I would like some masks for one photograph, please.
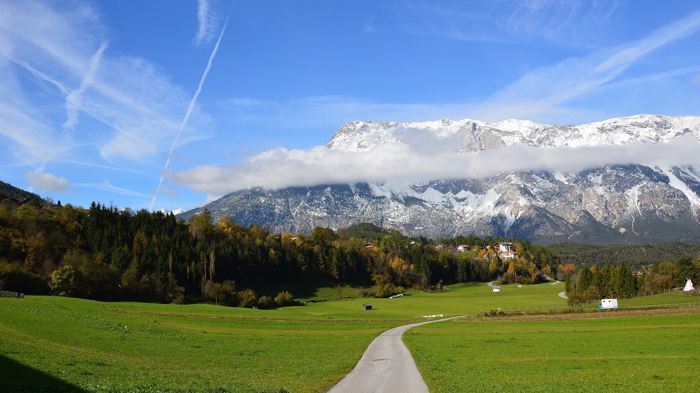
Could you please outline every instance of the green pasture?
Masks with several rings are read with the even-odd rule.
[[[681,306],[683,305],[694,306],[700,305],[700,296],[680,293],[676,292],[677,293],[665,293],[654,295],[638,297],[627,299],[620,299],[619,302],[620,307],[624,308],[629,307],[636,307],[643,308],[649,306],[649,307],[670,306],[676,305]]]
[[[569,316],[565,319],[514,320],[501,318],[479,318],[471,320],[458,320],[424,326],[410,330],[404,337],[431,392],[691,392],[696,390],[700,379],[700,355],[697,344],[700,340],[700,314],[674,315],[663,314],[634,316],[621,313]]]
[[[482,310],[566,308],[566,301],[556,295],[563,290],[563,283],[529,286],[502,286],[502,293],[493,293],[486,284],[450,286],[440,294],[410,290],[406,296],[394,299],[360,298],[352,287],[343,288],[342,300],[317,301],[336,297],[335,288],[321,288],[305,305],[272,310],[234,308],[204,304],[186,305],[169,305],[128,302],[101,302],[71,298],[30,296],[23,299],[0,298],[0,392],[281,392],[320,392],[326,390],[351,370],[371,340],[383,330],[408,322],[426,320],[423,316],[436,314],[477,316]],[[462,363],[463,358],[428,346],[433,331],[422,328],[407,338],[430,386],[441,389],[435,378],[444,378],[424,365],[452,361],[453,367],[444,368],[452,380],[460,380],[462,374],[473,368],[473,360]],[[435,324],[436,340],[459,342],[473,324],[445,322],[444,327]],[[507,330],[517,322],[473,322],[478,337],[481,325]],[[549,337],[544,327],[550,322],[541,322],[544,331],[531,335],[556,346],[562,344],[562,336]],[[372,303],[374,311],[363,311],[362,303]],[[482,337],[482,348],[490,348],[488,338]],[[667,303],[683,295],[658,295],[676,297],[662,300]],[[592,364],[583,364],[585,370]]]
[[[23,299],[0,299],[0,355],[73,384],[86,391],[120,391],[146,392],[167,391],[278,392],[281,388],[293,392],[315,392],[328,387],[353,367],[359,356],[375,335],[393,325],[381,322],[347,323],[319,320],[255,319],[253,310],[233,309],[206,305],[178,306],[129,303],[103,303],[85,300],[51,297],[30,297]],[[13,380],[13,370],[0,369],[0,380],[14,382],[13,391],[35,392],[36,387],[23,381]],[[293,315],[282,311],[275,314]]]

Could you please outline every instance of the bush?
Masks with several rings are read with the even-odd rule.
[[[221,283],[216,283],[209,281],[206,283],[204,291],[205,298],[212,300],[217,304],[223,304],[233,306],[239,302],[235,291],[235,282],[228,280]]]
[[[270,309],[275,307],[275,303],[272,297],[268,296],[262,296],[258,299],[257,304],[258,308],[263,309]]]
[[[280,307],[292,305],[295,303],[293,295],[287,291],[282,291],[278,293],[274,299],[274,303],[278,306]]]
[[[385,298],[396,294],[399,293],[396,286],[394,284],[390,283],[386,283],[377,288],[374,295],[374,296],[380,298]]]
[[[255,292],[251,289],[245,289],[245,290],[238,292],[239,305],[242,307],[252,307],[256,306],[257,302],[257,296]]]
[[[71,296],[107,300],[113,298],[118,290],[119,275],[112,267],[96,260],[89,254],[73,250],[65,253],[62,266],[52,272],[49,278],[49,286],[53,293],[63,296]]]
[[[80,288],[80,284],[82,278],[78,270],[69,265],[60,267],[52,272],[49,279],[49,286],[54,294],[61,296],[74,296],[82,292],[82,288]]]

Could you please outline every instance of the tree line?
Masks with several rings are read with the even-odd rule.
[[[656,244],[636,244],[614,245],[597,245],[574,243],[551,244],[549,248],[557,253],[562,259],[580,266],[586,265],[591,266],[596,264],[600,265],[601,261],[615,264],[624,263],[633,268],[644,265],[648,265],[663,261],[673,261],[685,256],[692,258],[700,254],[700,244],[689,244],[678,242],[667,242]]]
[[[94,203],[88,209],[51,203],[28,203],[18,206],[4,201],[0,205],[0,289],[35,294],[53,294],[103,300],[130,300],[179,303],[202,301],[238,306],[265,308],[293,304],[294,295],[303,295],[308,288],[344,284],[373,288],[370,295],[389,296],[409,287],[440,289],[443,284],[491,281],[531,283],[544,279],[544,274],[556,275],[560,262],[557,256],[546,248],[523,241],[513,241],[519,257],[504,261],[490,245],[501,239],[470,237],[434,240],[406,237],[397,232],[387,231],[365,224],[357,230],[334,231],[328,228],[315,227],[310,234],[273,233],[257,225],[242,227],[226,217],[215,223],[207,211],[184,222],[172,215],[156,212],[122,210]],[[453,245],[470,244],[469,251],[456,252]]]
[[[568,276],[566,280],[567,295],[571,304],[580,304],[598,300],[604,298],[630,297],[640,295],[649,295],[682,288],[689,278],[695,283],[700,282],[700,254],[696,258],[682,257],[675,261],[664,261],[653,264],[641,265],[634,272],[624,263],[615,265],[608,263],[601,266],[595,265],[589,266],[585,265],[576,272]]]

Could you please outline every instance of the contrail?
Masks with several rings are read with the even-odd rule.
[[[88,71],[86,73],[83,77],[78,88],[67,94],[65,102],[66,112],[66,120],[63,125],[64,129],[72,130],[76,125],[78,121],[78,113],[81,108],[82,95],[87,91],[94,82],[97,71],[98,71],[103,54],[107,47],[107,43],[102,43],[99,48],[90,59]]]
[[[152,196],[150,207],[151,212],[153,210],[159,193],[163,183],[165,174],[169,167],[174,150],[179,141],[182,133],[188,122],[194,107],[203,87],[205,81],[212,66],[215,57],[217,53],[228,23],[229,18],[228,15],[219,35],[215,45],[209,57],[207,65],[200,80],[197,88],[189,104],[185,115],[178,129],[178,131],[169,151],[164,167],[160,175],[159,182]]]

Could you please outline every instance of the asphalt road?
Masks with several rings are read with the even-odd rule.
[[[450,320],[460,317],[453,317],[405,325],[393,328],[383,333],[372,341],[355,367],[345,378],[329,390],[329,393],[428,393],[428,389],[419,372],[409,351],[402,341],[402,336],[404,332],[411,328],[425,324]]]

